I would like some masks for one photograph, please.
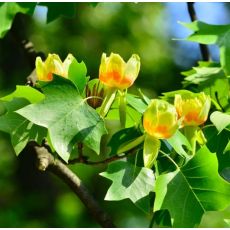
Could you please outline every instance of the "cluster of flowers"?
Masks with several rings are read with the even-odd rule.
[[[171,137],[175,133],[177,129],[186,126],[198,126],[204,123],[207,119],[211,103],[211,99],[204,92],[198,93],[187,92],[182,94],[175,94],[174,106],[166,101],[159,99],[153,99],[144,113],[143,120],[143,126],[146,132],[151,136],[158,139],[166,139]],[[120,90],[128,89],[134,82],[139,74],[140,66],[140,60],[139,56],[135,54],[131,56],[127,63],[117,54],[111,54],[108,58],[103,52],[99,72],[99,80],[108,87]],[[53,78],[53,73],[63,77],[68,77],[68,69],[74,57],[70,53],[63,63],[57,54],[49,54],[46,60],[43,62],[39,56],[36,60],[36,71],[38,80],[45,81],[51,81]]]

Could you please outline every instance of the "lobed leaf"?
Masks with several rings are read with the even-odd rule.
[[[140,202],[153,191],[155,182],[155,178],[152,170],[145,168],[141,168],[133,165],[128,162],[122,161],[117,161],[109,164],[107,171],[100,173],[100,175],[111,180],[112,180],[112,184],[107,192],[106,197],[105,195],[105,200],[117,200],[130,199],[134,204],[140,205]],[[143,209],[143,204],[142,207]]]
[[[49,131],[50,139],[54,148],[63,160],[68,161],[72,147],[77,142],[82,142],[87,146],[99,154],[101,136],[106,133],[103,120],[99,116],[95,110],[89,106],[87,104],[81,96],[73,83],[67,79],[58,76],[54,76],[54,80],[43,86],[42,90],[43,90],[46,97],[43,101],[35,104],[29,105],[17,111],[17,113],[23,116],[34,123],[40,126],[46,127]]]
[[[155,189],[156,193],[156,198],[154,206],[154,211],[165,209],[169,210],[172,220],[172,227],[193,227],[198,226],[204,213],[207,211],[215,211],[225,209],[230,203],[230,184],[218,175],[218,163],[215,154],[210,153],[207,147],[203,146],[196,154],[187,164],[180,169],[178,167],[176,171],[159,176],[156,181],[156,185]]]
[[[189,36],[186,40],[191,41],[197,42],[203,44],[215,44],[219,46],[220,50],[220,62],[223,69],[226,75],[226,76],[230,75],[230,58],[229,60],[230,52],[230,47],[229,43],[230,35],[230,25],[213,25],[205,23],[199,21],[195,21],[191,23],[180,23],[184,26],[188,28],[193,31],[195,32]]]

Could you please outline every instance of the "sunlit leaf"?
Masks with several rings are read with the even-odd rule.
[[[187,38],[187,40],[197,42],[203,44],[215,44],[219,46],[220,50],[220,59],[221,65],[223,68],[227,76],[230,75],[230,58],[229,60],[230,52],[230,47],[229,43],[230,35],[230,25],[215,25],[207,24],[199,21],[195,21],[191,23],[180,23],[183,25],[193,31],[195,32]]]
[[[220,132],[227,127],[230,123],[230,115],[228,114],[217,111],[213,112],[210,116],[210,119],[215,126],[219,132]]]
[[[83,92],[87,82],[87,76],[86,78],[87,70],[85,63],[83,61],[80,63],[75,59],[73,59],[73,60],[69,67],[68,75],[68,79],[70,79],[75,85],[77,89],[78,89],[80,94]]]
[[[183,157],[187,158],[188,156],[187,152],[188,150],[192,150],[191,146],[189,142],[185,136],[178,130],[177,130],[175,134],[171,137],[168,139],[164,141],[166,141],[170,144],[177,153]]]
[[[151,136],[147,134],[144,141],[143,156],[144,162],[144,166],[148,168],[152,168],[153,165],[157,157],[158,153],[159,152],[161,143],[159,139],[152,137]]]
[[[180,169],[178,168],[176,171],[161,175],[157,178],[155,190],[156,194],[156,199],[154,205],[154,211],[165,209],[169,210],[172,221],[172,227],[193,227],[198,226],[204,213],[207,211],[213,211],[222,210],[230,205],[230,184],[218,175],[218,162],[215,154],[210,153],[207,147],[203,146],[196,154],[187,164]]]
[[[40,126],[46,127],[49,131],[50,139],[54,148],[63,160],[68,161],[72,147],[75,143],[80,141],[99,154],[100,150],[100,144],[101,136],[106,133],[103,120],[102,120],[94,109],[87,105],[86,101],[80,96],[78,90],[72,82],[62,77],[55,76],[53,81],[46,84],[42,89],[46,97],[44,100],[38,103],[30,105],[19,110],[16,112],[18,113],[34,123]]]

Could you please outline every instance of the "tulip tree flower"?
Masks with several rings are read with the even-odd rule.
[[[184,133],[187,138],[191,144],[192,150],[191,154],[194,155],[196,151],[196,143],[197,141],[201,143],[201,138],[203,143],[205,142],[205,139],[201,129],[200,130],[198,126],[202,124],[207,120],[209,111],[210,110],[211,102],[210,96],[206,95],[205,94],[204,92],[198,93],[193,93],[189,91],[188,92],[181,94],[176,94],[175,97],[174,104],[176,108],[177,112],[179,116],[182,120],[182,127],[184,127]]]
[[[202,124],[207,120],[209,111],[210,110],[211,100],[209,96],[205,95],[205,93],[203,92],[197,94],[193,93],[195,94],[188,92],[190,93],[182,94],[176,94],[174,104],[178,113],[179,117],[183,118],[182,119],[182,125],[185,126],[198,126]]]
[[[151,168],[158,154],[160,147],[160,139],[166,139],[171,137],[175,133],[178,128],[178,116],[175,107],[167,102],[162,100],[157,99],[153,99],[144,113],[143,120],[143,126],[147,134],[144,143],[144,149],[143,153],[144,159],[144,163],[145,167]]]
[[[36,64],[35,62],[36,68],[37,79],[41,81],[52,81],[53,77],[53,73],[54,74],[67,78],[68,76],[68,71],[69,67],[73,60],[73,55],[69,54],[64,61],[65,62],[62,62],[59,56],[55,54],[49,54],[46,60],[43,62],[41,58],[39,57],[36,58]]]
[[[139,73],[140,67],[140,59],[138,55],[134,54],[130,58],[127,63],[125,63],[121,56],[117,54],[112,53],[108,58],[105,53],[102,54],[100,69],[99,67],[99,80],[107,86],[111,88],[121,89],[125,89],[128,88],[133,84],[137,77]]]
[[[106,96],[101,107],[100,113],[103,118],[106,115],[114,100],[117,90],[119,90],[119,110],[121,127],[124,128],[126,121],[126,91],[123,91],[131,86],[132,86],[138,75],[140,70],[140,59],[138,55],[134,54],[130,58],[127,63],[124,61],[120,55],[112,53],[108,58],[104,52],[102,55],[101,62],[99,70],[99,80],[107,87],[107,91]]]
[[[158,139],[165,139],[169,138],[174,134],[178,127],[178,123],[177,118],[178,116],[175,107],[167,102],[162,100],[157,99],[153,99],[144,114],[143,121],[143,125],[145,130],[149,135]]]

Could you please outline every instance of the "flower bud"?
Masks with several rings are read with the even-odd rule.
[[[137,77],[140,69],[140,59],[138,55],[134,54],[133,54],[126,64],[120,55],[112,53],[108,58],[105,53],[102,54],[101,62],[99,70],[99,80],[110,88],[125,89],[129,87],[133,84]]]
[[[176,108],[179,117],[182,118],[182,125],[185,126],[197,126],[203,124],[207,119],[211,104],[211,100],[209,96],[205,95],[205,93],[204,92],[198,93],[194,93],[188,92],[190,93],[180,94],[176,94],[175,97],[174,104]]]
[[[38,80],[45,81],[51,81],[53,78],[53,74],[54,74],[67,78],[68,76],[68,71],[70,64],[71,64],[74,57],[70,54],[68,55],[64,61],[63,63],[57,54],[49,54],[46,60],[43,62],[41,58],[39,57],[36,58],[36,72]]]
[[[162,100],[157,99],[153,99],[144,113],[143,121],[143,125],[145,130],[149,135],[158,139],[166,139],[171,137],[176,131],[178,127],[177,113],[175,107],[167,102]]]

